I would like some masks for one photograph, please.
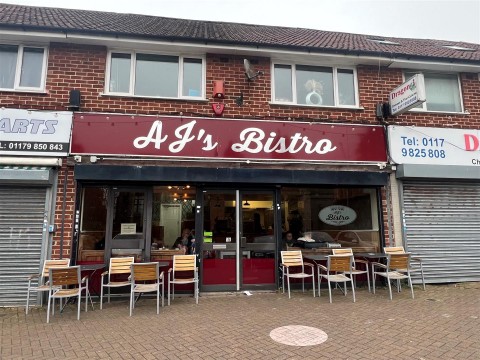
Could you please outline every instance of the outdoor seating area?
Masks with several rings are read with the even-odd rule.
[[[174,299],[174,285],[194,284],[193,296],[197,305],[199,296],[199,282],[197,262],[197,255],[173,255],[172,268],[168,261],[158,261],[145,263],[135,262],[135,257],[110,257],[108,269],[101,273],[100,288],[100,295],[94,292],[98,297],[100,311],[103,307],[104,290],[107,289],[107,302],[111,303],[111,288],[118,289],[116,296],[124,295],[129,297],[129,312],[132,317],[136,304],[144,293],[155,293],[158,315],[160,311],[160,301],[163,308],[165,300],[165,286],[168,286],[168,305],[170,305],[170,293]],[[55,300],[60,299],[60,312],[61,314],[69,303],[76,303],[78,321],[80,317],[80,311],[83,294],[85,303],[85,311],[88,311],[88,301],[93,307],[90,278],[97,270],[106,268],[103,264],[92,264],[69,266],[70,259],[62,260],[46,260],[40,274],[31,275],[28,279],[28,287],[25,311],[28,315],[30,304],[30,293],[35,291],[43,293],[48,292],[47,323],[50,323],[50,315],[55,315]],[[165,278],[165,272],[159,269],[168,266],[168,283]],[[66,303],[62,305],[62,299],[67,299]],[[129,290],[120,292],[122,288]],[[38,283],[33,282],[38,277]]]
[[[282,263],[280,267],[282,279],[282,289],[285,293],[285,276],[287,280],[287,287],[290,299],[291,287],[290,278],[302,279],[301,289],[304,293],[306,285],[315,291],[315,280],[305,283],[305,278],[316,277],[319,297],[322,281],[326,282],[329,290],[329,299],[332,303],[332,290],[339,289],[346,297],[347,293],[347,283],[350,283],[354,303],[356,301],[355,292],[357,285],[357,276],[361,277],[362,283],[367,286],[369,294],[372,286],[374,295],[380,282],[388,288],[390,301],[392,298],[392,282],[400,293],[402,289],[401,280],[406,281],[411,291],[411,297],[414,298],[411,274],[416,271],[420,272],[423,289],[425,290],[425,280],[423,275],[422,260],[417,257],[413,258],[410,253],[406,252],[403,247],[384,247],[382,252],[353,252],[351,248],[343,248],[321,249],[321,251],[303,250],[298,249],[282,251]],[[304,272],[304,266],[312,266],[312,272]],[[412,262],[418,266],[412,268]],[[298,280],[295,285],[299,286]],[[292,268],[297,270],[291,272]],[[338,285],[343,282],[343,286]]]

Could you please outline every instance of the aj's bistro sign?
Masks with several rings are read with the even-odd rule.
[[[382,126],[372,126],[293,122],[173,117],[137,116],[75,113],[72,135],[71,154],[109,155],[153,157],[207,158],[298,161],[386,162],[386,151],[384,133]]]

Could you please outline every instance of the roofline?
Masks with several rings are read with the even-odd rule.
[[[431,57],[392,52],[351,50],[345,49],[313,48],[314,47],[271,44],[264,44],[248,42],[234,42],[223,40],[190,38],[174,36],[166,36],[144,35],[84,29],[61,29],[54,27],[7,24],[0,24],[0,32],[11,29],[22,30],[18,33],[14,31],[10,34],[23,35],[32,35],[36,33],[39,37],[43,36],[47,37],[52,36],[59,39],[88,39],[95,40],[124,41],[128,42],[135,40],[136,44],[140,40],[159,43],[166,42],[165,45],[176,45],[189,46],[202,45],[208,49],[222,49],[224,54],[232,50],[231,46],[243,46],[248,47],[241,50],[252,53],[253,52],[264,53],[264,56],[271,56],[272,53],[290,53],[292,56],[296,54],[300,56],[306,53],[320,55],[325,54],[346,57],[355,57],[368,60],[383,61],[385,66],[398,60],[415,63],[417,61],[448,66],[466,66],[467,68],[474,67],[463,71],[472,72],[478,72],[480,69],[480,63],[476,60],[461,59],[442,57]],[[239,49],[234,49],[237,54]],[[61,34],[64,36],[57,36]]]

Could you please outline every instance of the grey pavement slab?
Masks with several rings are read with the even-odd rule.
[[[328,292],[323,286],[321,298],[313,298],[311,292],[294,291],[290,300],[285,293],[253,293],[252,297],[241,294],[201,294],[198,306],[190,296],[176,297],[171,306],[160,309],[160,314],[156,315],[154,299],[140,298],[132,317],[128,317],[128,301],[120,299],[105,305],[103,310],[99,310],[98,303],[86,313],[82,310],[80,322],[76,320],[75,305],[68,306],[61,315],[57,311],[50,324],[46,323],[46,308],[35,308],[26,316],[23,308],[0,308],[0,356],[1,360],[14,359],[422,359],[480,359],[480,282],[454,285],[427,285],[427,292],[415,285],[415,299],[411,299],[407,287],[400,293],[395,292],[390,302],[386,288],[380,288],[375,296],[363,288],[357,290],[357,302],[353,304],[351,294],[344,297],[338,289],[333,292],[333,304],[328,303]],[[270,336],[272,330],[288,326],[294,329],[300,326],[318,329],[327,334],[327,340],[312,346],[292,346],[273,340]]]

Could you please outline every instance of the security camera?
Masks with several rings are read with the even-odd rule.
[[[83,158],[79,155],[75,155],[74,157],[74,161],[78,163],[81,163],[82,159]]]

